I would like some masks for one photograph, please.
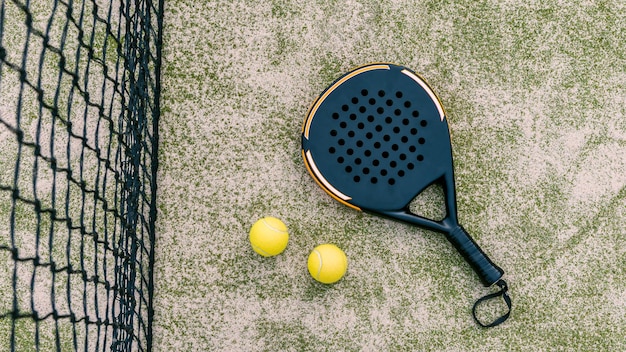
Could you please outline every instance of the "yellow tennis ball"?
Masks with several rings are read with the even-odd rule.
[[[286,225],[279,219],[272,217],[264,217],[252,225],[249,234],[249,240],[254,251],[265,257],[275,256],[283,252],[287,245],[289,237]]]
[[[308,271],[314,279],[322,283],[329,284],[339,281],[344,275],[347,269],[347,258],[344,252],[334,244],[323,244],[314,248],[308,258]]]

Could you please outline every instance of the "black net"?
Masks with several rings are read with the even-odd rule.
[[[153,273],[156,206],[156,180],[163,0],[0,0],[0,351],[148,351],[152,349]]]

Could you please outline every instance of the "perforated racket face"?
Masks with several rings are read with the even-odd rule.
[[[303,156],[308,169],[321,187],[338,200],[352,206],[366,210],[383,211],[404,209],[422,190],[447,173],[452,173],[452,160],[449,134],[444,112],[440,102],[428,85],[415,73],[403,67],[390,64],[373,64],[361,67],[342,76],[323,92],[311,107],[304,124],[302,140]]]

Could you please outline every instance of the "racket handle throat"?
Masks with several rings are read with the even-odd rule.
[[[508,294],[508,287],[506,283],[502,278],[504,271],[493,263],[463,228],[459,225],[454,225],[447,234],[448,239],[472,267],[478,275],[485,286],[489,287],[495,285],[499,286],[499,291],[487,295],[476,301],[472,309],[472,314],[476,322],[482,327],[487,328],[494,327],[501,324],[508,319],[511,313],[512,304],[511,299]],[[485,322],[480,319],[477,314],[477,308],[484,302],[498,298],[502,298],[508,309],[506,312],[496,319],[490,322]]]
[[[447,238],[452,244],[471,266],[477,274],[482,282],[487,287],[489,287],[496,283],[502,278],[504,271],[492,262],[488,257],[466,231],[459,225],[455,225],[447,234]]]

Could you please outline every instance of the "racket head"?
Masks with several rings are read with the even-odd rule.
[[[443,106],[429,85],[417,74],[408,68],[393,64],[381,63],[361,66],[343,75],[322,92],[308,111],[302,130],[302,155],[309,172],[321,187],[335,199],[355,209],[384,213],[408,209],[409,203],[428,186],[441,179],[451,180],[451,192],[446,192],[448,208],[454,201],[453,168],[449,132]]]

